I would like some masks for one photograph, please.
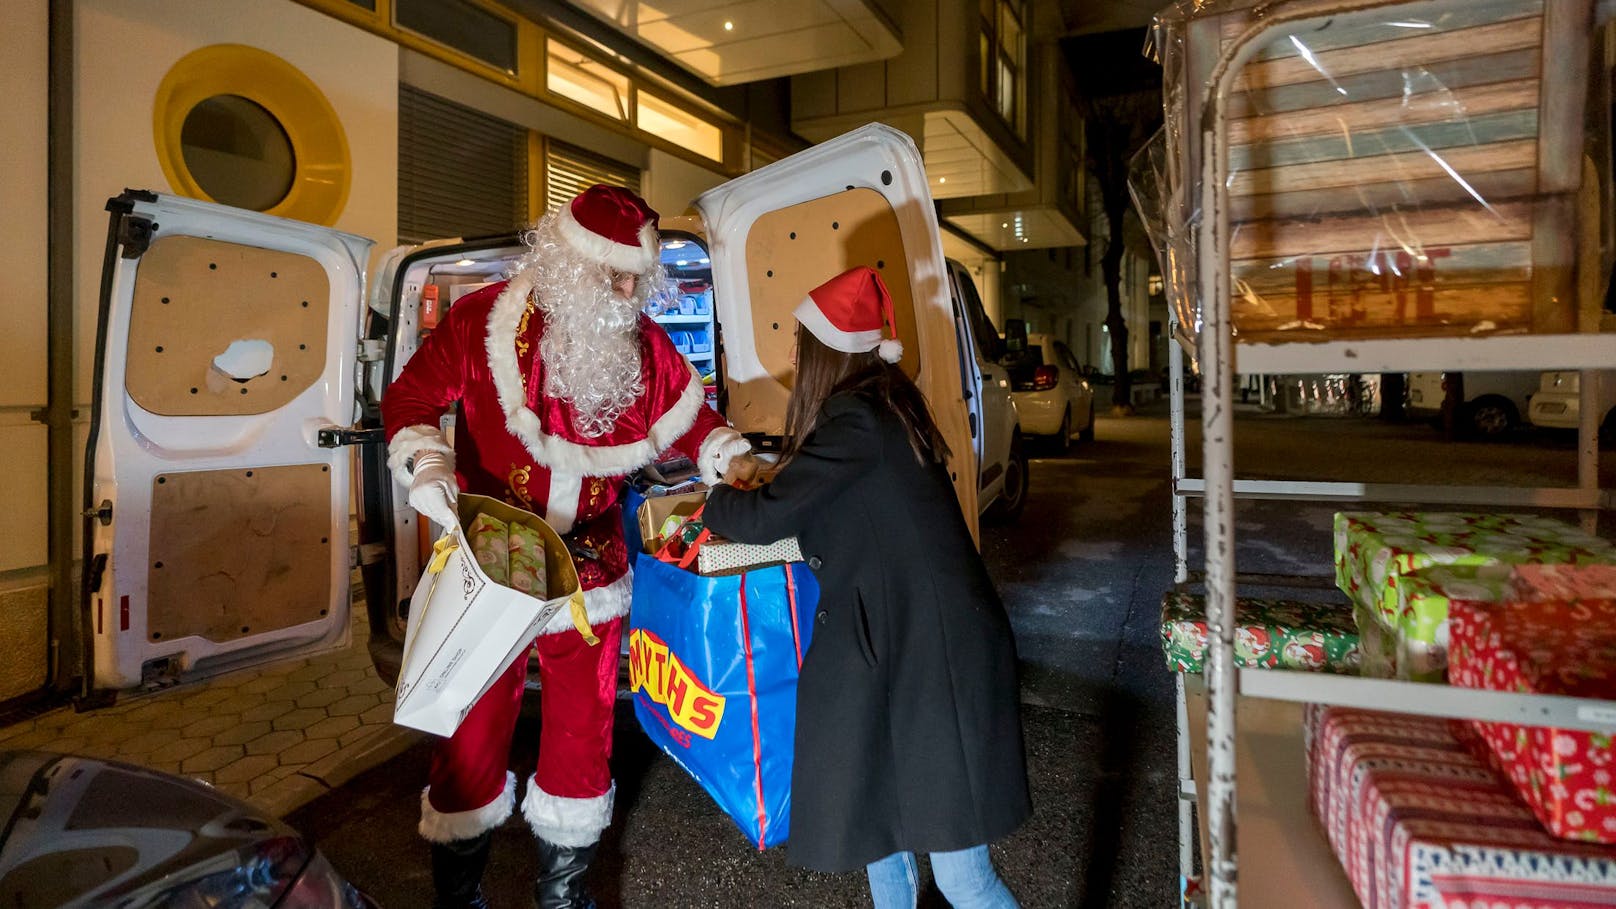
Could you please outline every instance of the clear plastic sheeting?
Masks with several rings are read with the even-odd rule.
[[[1174,311],[1172,322],[1174,337],[1187,353],[1191,370],[1199,371],[1195,339],[1200,329],[1198,292],[1195,283],[1195,232],[1198,221],[1188,200],[1182,197],[1189,187],[1188,182],[1169,179],[1167,163],[1167,134],[1165,128],[1156,133],[1136,155],[1129,169],[1129,190],[1138,215],[1155,252],[1164,284],[1164,293]]]
[[[1598,328],[1603,282],[1578,283],[1579,250],[1593,250],[1583,267],[1600,269],[1598,207],[1584,204],[1584,148],[1608,129],[1603,96],[1587,119],[1593,0],[1442,0],[1402,4],[1354,0],[1257,4],[1254,0],[1185,0],[1158,15],[1147,50],[1164,65],[1165,129],[1136,159],[1132,181],[1135,203],[1157,249],[1183,341],[1191,353],[1202,310],[1196,291],[1199,270],[1220,266],[1198,258],[1204,127],[1227,137],[1227,170],[1217,173],[1227,214],[1232,316],[1239,341],[1260,341],[1592,331]],[[1237,57],[1246,34],[1269,25],[1243,64],[1234,65],[1222,110],[1207,111],[1213,79],[1223,57]]]

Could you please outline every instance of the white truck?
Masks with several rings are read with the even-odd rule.
[[[524,248],[515,235],[402,248],[383,258],[364,304],[370,240],[324,228],[183,198],[129,191],[111,201],[84,500],[84,631],[91,690],[111,691],[166,679],[198,677],[277,658],[341,646],[350,639],[351,572],[360,570],[367,598],[371,655],[385,679],[395,677],[411,593],[421,573],[426,531],[387,471],[379,410],[380,397],[419,343],[421,292],[431,284],[450,306],[464,285],[496,280]],[[893,293],[906,367],[926,395],[952,451],[956,492],[970,520],[990,506],[1013,516],[1025,501],[1027,473],[1007,377],[989,348],[997,341],[966,271],[945,260],[920,155],[907,135],[874,124],[717,187],[696,200],[701,219],[669,219],[668,238],[699,242],[712,268],[720,364],[716,405],[764,448],[781,434],[791,373],[792,309],[809,288],[855,263],[878,267]]]

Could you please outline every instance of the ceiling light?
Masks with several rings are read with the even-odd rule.
[[[466,267],[474,265],[476,263],[471,259],[465,258],[456,262],[455,265],[461,267]]]
[[[675,250],[683,248],[686,244],[684,240],[673,240],[664,243],[664,248],[670,250]]]
[[[946,177],[939,177],[938,181],[940,185],[941,184],[946,183]]]
[[[1008,228],[1009,226],[1008,222],[1003,222],[1005,223],[1001,223],[1001,228]]]
[[[676,267],[687,267],[690,263],[686,260],[678,260],[674,263]]]
[[[733,31],[734,25],[732,21],[727,20],[723,23],[723,27],[725,31]]]

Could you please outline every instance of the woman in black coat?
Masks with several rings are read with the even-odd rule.
[[[778,478],[760,490],[714,489],[704,512],[708,527],[725,538],[761,544],[795,535],[821,587],[821,603],[799,680],[789,856],[792,863],[827,872],[867,867],[876,907],[914,906],[916,852],[931,852],[934,877],[954,907],[1014,907],[1016,903],[989,863],[986,844],[1012,832],[1031,814],[1018,705],[1017,663],[1011,629],[960,510],[945,463],[948,451],[919,391],[895,364],[902,351],[881,329],[892,321],[886,289],[873,269],[857,268],[825,284],[799,306],[797,377],[787,417],[788,446]]]

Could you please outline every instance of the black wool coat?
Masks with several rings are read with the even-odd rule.
[[[887,405],[845,392],[829,398],[801,450],[770,485],[758,490],[713,489],[704,516],[713,532],[739,542],[765,543],[795,535],[821,587],[821,601],[799,681],[788,858],[793,864],[824,871],[853,870],[898,851],[953,851],[987,843],[1013,832],[1031,813],[1019,710],[1016,654],[1010,625],[961,513],[945,466],[918,462],[901,421]]]

